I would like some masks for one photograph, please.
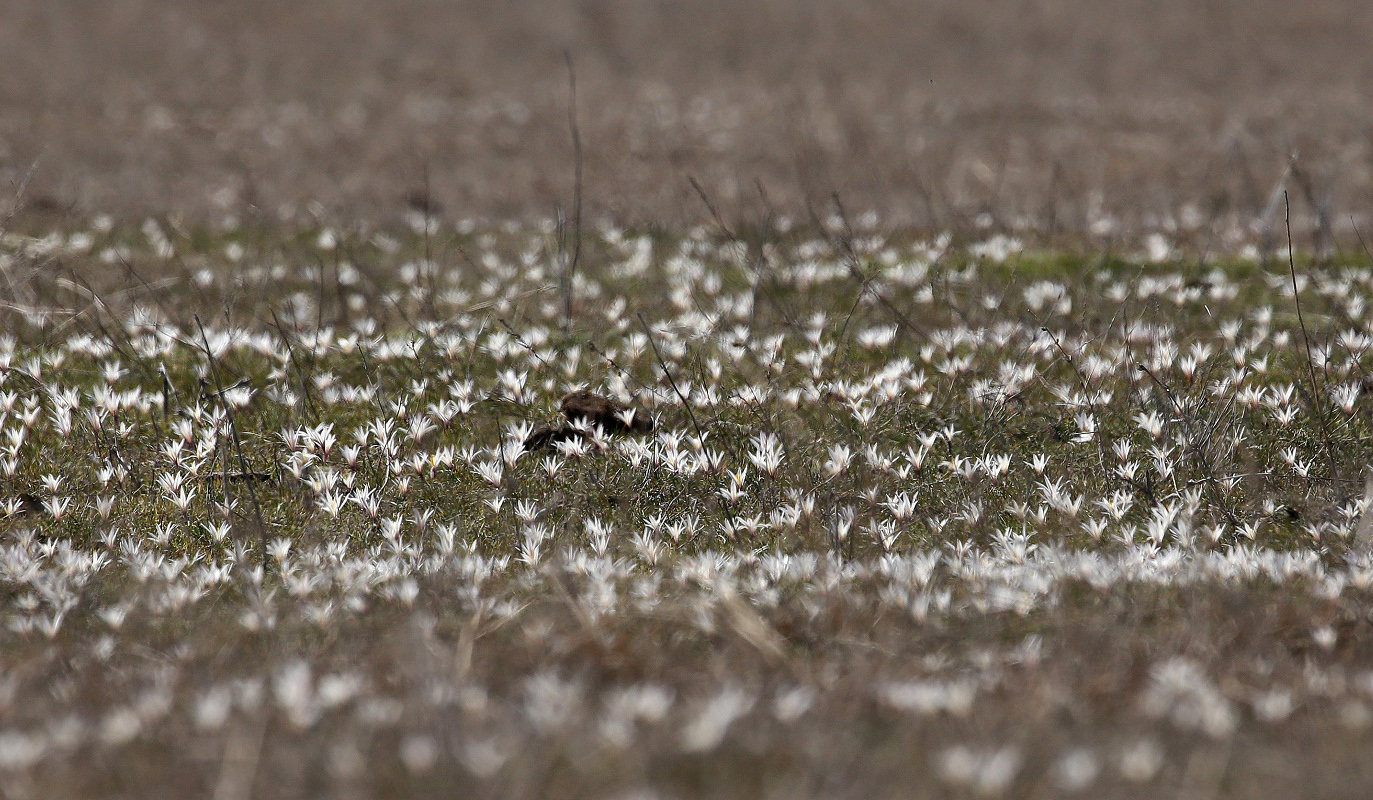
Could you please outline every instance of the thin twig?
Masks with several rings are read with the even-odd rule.
[[[691,407],[690,401],[681,391],[661,355],[652,332],[642,314],[637,314],[638,319],[645,332],[658,364],[663,372],[675,394],[681,402],[700,440],[704,443],[705,433]]]
[[[680,389],[667,366],[657,346],[651,329],[645,320],[642,314],[637,314],[638,319],[645,332],[657,362],[674,392],[682,404],[704,450],[706,435],[692,408],[690,401]],[[730,531],[737,531],[736,519],[732,509],[726,502],[723,506],[730,523]]]
[[[288,352],[289,360],[296,371],[301,387],[310,423],[315,424],[318,418],[318,413],[311,396],[309,382],[304,371],[296,357],[293,344],[285,328],[279,319],[275,309],[271,309],[272,320],[279,335]]]
[[[860,285],[860,297],[865,294],[870,295],[895,318],[899,325],[911,332],[921,335],[926,333],[925,328],[915,322],[899,309],[878,289],[873,286],[873,279],[866,274],[862,267],[861,260],[853,243],[855,237],[840,196],[836,193],[831,197],[844,228],[844,236],[832,236],[811,209],[813,222],[830,243],[831,247],[839,252],[849,273]]]
[[[582,145],[577,115],[577,95],[575,67],[570,52],[564,51],[564,57],[567,69],[569,90],[568,123],[573,149],[574,171],[571,256],[567,255],[566,232],[560,209],[559,241],[563,311],[563,333],[570,333],[572,324],[573,285],[580,257],[582,242],[583,165]]]
[[[7,230],[10,223],[25,206],[24,197],[35,173],[38,168],[40,159],[35,159],[23,176],[14,187],[13,197],[11,207],[3,219],[0,219],[0,232]]]
[[[219,377],[213,352],[209,345],[207,336],[199,316],[194,317],[208,361],[209,372],[216,386],[216,395],[229,423],[231,435],[240,469],[245,474],[249,472],[242,448],[240,438],[231,405],[224,397],[225,390]],[[266,567],[268,563],[266,537],[266,530],[259,502],[253,485],[250,481],[247,486],[256,519],[261,563]],[[228,504],[228,483],[226,479],[224,490],[226,494],[225,500]]]
[[[1294,296],[1294,300],[1300,328],[1303,335],[1307,360],[1308,372],[1312,390],[1312,403],[1321,427],[1323,445],[1327,456],[1329,473],[1333,480],[1337,473],[1334,453],[1320,388],[1317,381],[1309,335],[1300,306],[1299,293],[1295,267],[1290,221],[1290,205],[1287,193],[1284,189],[1283,195],[1289,256],[1289,270]]]
[[[688,182],[706,207],[716,224],[729,239],[734,240],[739,239],[730,227],[724,220],[718,209],[696,178],[689,175]]]

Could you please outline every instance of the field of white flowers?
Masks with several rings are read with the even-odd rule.
[[[1174,260],[1164,237],[1111,256],[1032,253],[1004,234],[972,240],[883,234],[872,219],[669,232],[587,227],[575,263],[554,225],[416,224],[415,230],[183,228],[168,220],[3,234],[0,416],[0,797],[305,797],[679,798],[692,797],[1359,797],[1373,792],[1373,521],[1367,515],[1373,274],[1363,257],[1319,265],[1242,253],[1207,263]],[[523,444],[535,426],[557,424],[559,397],[582,388],[616,399],[655,422],[652,434],[587,433],[530,453]]]

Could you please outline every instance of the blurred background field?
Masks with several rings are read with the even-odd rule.
[[[587,0],[583,2],[3,0],[0,30],[0,799],[66,797],[886,798],[891,797],[1373,797],[1373,488],[1364,482],[1373,452],[1373,150],[1373,5],[1353,0],[859,0]],[[588,388],[652,414],[653,436],[574,435],[554,451],[525,452],[539,426],[560,425],[559,397]],[[582,144],[582,225],[576,225],[574,129]]]
[[[1070,235],[1217,224],[1244,230],[1267,210],[1284,175],[1303,226],[1320,210],[1344,242],[1373,197],[1373,153],[1370,148],[1373,6],[1358,0],[1162,2],[1022,0],[676,2],[532,0],[514,5],[423,0],[181,3],[139,1],[11,0],[0,6],[0,181],[27,185],[30,211],[127,216],[172,212],[195,218],[315,215],[343,219],[399,217],[428,190],[447,218],[547,217],[572,194],[566,51],[577,65],[587,211],[627,224],[694,222],[706,214],[688,180],[694,176],[726,213],[753,214],[764,203],[799,217],[811,201],[839,191],[851,208],[877,211],[890,223],[952,230],[980,222]]]

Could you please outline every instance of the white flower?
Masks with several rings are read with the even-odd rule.
[[[852,452],[846,445],[840,444],[830,445],[828,452],[829,457],[824,466],[825,473],[834,478],[847,471],[852,461]]]
[[[775,476],[783,457],[783,452],[781,444],[777,436],[769,432],[763,432],[753,436],[750,441],[751,449],[748,458],[755,468],[770,476]]]

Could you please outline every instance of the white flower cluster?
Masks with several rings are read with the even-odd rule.
[[[539,767],[525,753],[542,741],[565,740],[569,759],[614,760],[643,747],[682,759],[743,747],[828,717],[945,728],[922,745],[939,780],[983,796],[1007,795],[1026,779],[1081,792],[1105,780],[1152,781],[1169,755],[1151,736],[1082,737],[1046,754],[1025,740],[970,739],[967,723],[1062,653],[1036,629],[1124,594],[1152,599],[1277,591],[1312,608],[1365,607],[1373,587],[1373,530],[1362,470],[1373,452],[1365,386],[1373,343],[1372,270],[1335,267],[1303,276],[1299,321],[1287,272],[1169,267],[1166,263],[1061,274],[1004,236],[956,252],[949,239],[900,243],[874,234],[844,243],[786,235],[751,249],[702,230],[673,240],[604,227],[593,232],[601,266],[570,281],[571,333],[564,333],[558,255],[541,227],[456,233],[442,258],[381,234],[319,231],[296,267],[228,241],[231,269],[203,252],[136,291],[111,320],[49,303],[8,310],[16,324],[0,343],[0,775],[41,785],[73,760],[179,739],[208,742],[268,767],[261,739],[314,742],[333,781],[376,770],[368,748],[385,748],[411,776],[452,768],[476,783]],[[1373,722],[1373,677],[1334,663],[1288,674],[1250,665],[1248,682],[1217,677],[1214,666],[1171,653],[1147,665],[1119,713],[1213,739],[1331,707],[1350,728]],[[151,221],[134,242],[101,230],[64,240],[6,238],[6,263],[83,251],[112,262],[151,256],[173,264],[191,244]],[[617,433],[583,422],[543,449],[529,443],[565,393],[588,387],[652,420],[652,433]],[[1345,644],[1333,610],[1294,635],[1319,658]],[[198,315],[152,297],[194,282]],[[705,673],[684,678],[672,666],[689,652]],[[915,658],[903,641],[934,647]]]

